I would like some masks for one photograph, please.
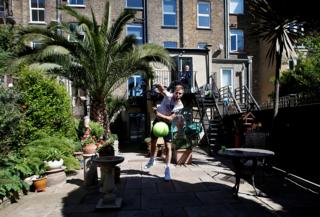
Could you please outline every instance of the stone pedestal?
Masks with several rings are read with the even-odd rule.
[[[96,154],[83,154],[84,164],[84,184],[87,186],[92,186],[98,184],[98,178],[96,165],[93,162],[94,157],[95,159]]]
[[[115,165],[116,165],[124,161],[124,158],[119,156],[106,156],[97,158],[96,157],[93,161],[101,168],[101,180],[103,183],[102,189],[101,190],[104,194],[105,195],[101,198],[96,206],[96,210],[97,209],[120,208],[122,203],[122,198],[118,197],[117,194],[117,189],[115,183]]]
[[[58,184],[67,182],[66,181],[66,175],[64,171],[64,168],[58,168],[60,169],[55,169],[47,171],[46,170],[47,182],[47,187],[49,187]]]

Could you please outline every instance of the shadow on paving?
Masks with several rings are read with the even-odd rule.
[[[188,217],[214,217],[249,217],[293,216],[317,216],[317,205],[313,204],[308,205],[305,201],[310,201],[310,195],[290,189],[283,188],[283,183],[271,183],[272,189],[264,185],[267,189],[262,189],[264,193],[268,195],[267,200],[277,203],[282,207],[281,211],[273,211],[268,204],[261,199],[257,199],[251,195],[239,194],[239,199],[232,198],[232,190],[230,186],[214,182],[206,182],[190,183],[177,180],[173,180],[169,182],[165,182],[162,177],[153,175],[146,171],[129,169],[121,171],[121,181],[117,186],[119,195],[123,200],[121,209],[96,210],[95,208],[102,195],[99,191],[99,186],[87,188],[82,185],[80,188],[72,192],[63,199],[63,208],[62,212],[64,217],[93,217],[97,216],[112,217],[129,217],[134,216],[149,217]],[[73,180],[74,183],[81,183],[81,181]],[[294,196],[293,204],[287,201],[291,201]],[[304,195],[309,198],[300,197]],[[318,197],[315,202],[319,202]]]

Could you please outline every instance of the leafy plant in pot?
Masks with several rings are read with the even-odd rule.
[[[103,156],[113,156],[115,155],[115,151],[113,146],[114,142],[115,141],[113,137],[109,137],[108,139],[101,144],[99,146],[97,149],[97,154],[98,152],[100,157]]]
[[[59,150],[55,148],[47,148],[49,149],[45,151],[44,154],[43,158],[48,168],[48,170],[58,169],[61,168],[64,162],[63,159],[63,153]]]
[[[92,136],[90,135],[87,137],[82,141],[81,141],[83,153],[86,154],[93,154],[95,153],[97,148],[96,143],[96,142]]]

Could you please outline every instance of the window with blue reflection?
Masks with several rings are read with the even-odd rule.
[[[135,35],[136,39],[136,44],[139,45],[143,44],[143,29],[142,24],[127,24],[127,35]]]
[[[142,2],[142,0],[125,0],[126,2],[126,7],[129,8],[141,8],[143,7]]]
[[[177,42],[171,41],[165,41],[164,43],[163,41],[163,46],[166,48],[177,48]]]
[[[232,29],[234,30],[230,30],[230,51],[233,52],[243,51],[244,49],[244,35],[242,30],[238,30]]]
[[[163,25],[166,26],[175,26],[177,25],[177,21],[176,6],[176,0],[163,0]]]
[[[130,77],[129,76],[128,83],[128,97],[141,96],[145,93],[146,89],[146,82],[144,78],[140,75],[134,75]]]
[[[68,4],[73,5],[84,5],[84,0],[68,0]]]
[[[210,2],[199,2],[197,8],[197,27],[200,28],[206,28],[206,29],[210,28]]]

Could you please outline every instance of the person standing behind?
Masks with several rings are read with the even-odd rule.
[[[190,71],[190,67],[189,65],[185,65],[182,71],[180,72],[179,73],[179,79],[181,82],[185,87],[185,88],[189,90],[191,88],[191,84],[192,72]]]
[[[184,93],[184,87],[181,85],[176,85],[173,93],[168,92],[162,85],[158,84],[156,86],[159,91],[164,97],[159,107],[155,111],[156,117],[152,125],[153,127],[158,121],[163,121],[167,123],[169,128],[169,134],[163,138],[165,143],[166,152],[166,156],[165,163],[166,161],[165,174],[164,179],[167,181],[171,180],[170,168],[169,166],[171,161],[172,155],[172,142],[171,123],[175,118],[177,113],[183,109],[183,104],[181,100]],[[148,169],[155,164],[156,150],[157,137],[153,133],[151,129],[151,151],[150,158],[144,168]]]

